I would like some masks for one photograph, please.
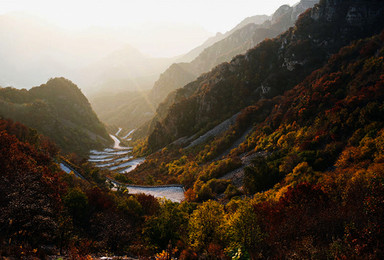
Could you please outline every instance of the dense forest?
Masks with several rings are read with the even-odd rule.
[[[56,115],[60,122],[73,122],[77,127],[86,128],[107,139],[107,134],[78,88],[66,79],[52,79],[46,84],[28,91],[9,88],[0,89],[0,109],[8,109],[4,116],[15,119],[0,119],[0,250],[0,256],[22,259],[47,259],[55,255],[71,259],[90,259],[102,256],[115,255],[144,259],[384,259],[384,250],[384,2],[372,0],[322,0],[317,6],[301,15],[295,26],[276,38],[265,40],[247,53],[217,67],[173,94],[174,101],[153,122],[151,135],[135,142],[134,154],[147,156],[145,162],[129,173],[120,174],[96,168],[80,154],[68,153],[66,139],[58,135],[49,135],[65,123],[47,131],[42,125],[49,125],[51,116]],[[106,178],[114,178],[123,183],[154,185],[179,183],[185,187],[185,200],[179,203],[143,194],[131,194],[124,186],[113,188]],[[235,121],[226,130],[201,142],[191,145],[192,141],[234,114]],[[85,178],[60,170],[59,162],[68,163]],[[32,107],[41,106],[41,113],[35,113]],[[63,128],[64,134],[74,134]]]

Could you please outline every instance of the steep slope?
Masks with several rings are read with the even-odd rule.
[[[0,119],[0,191],[2,194],[0,201],[0,223],[3,229],[0,233],[0,239],[2,245],[0,250],[2,256],[10,254],[4,250],[4,245],[6,240],[13,241],[8,243],[8,251],[12,251],[13,244],[17,244],[20,249],[29,243],[35,248],[45,245],[51,244],[55,241],[59,223],[59,213],[61,210],[62,202],[60,195],[66,187],[60,182],[59,177],[62,173],[58,169],[51,157],[53,155],[33,140],[37,141],[36,133],[19,124]]]
[[[178,78],[185,78],[185,81],[171,81],[163,82],[162,77],[171,78],[172,70],[164,72],[154,86],[152,92],[152,97],[157,103],[162,101],[170,92],[181,87],[190,82],[190,75],[194,75],[195,78],[201,74],[210,70],[218,64],[229,61],[235,56],[243,53],[257,44],[266,38],[272,38],[283,32],[293,25],[297,18],[293,13],[300,13],[313,6],[318,1],[308,0],[303,0],[295,7],[291,7],[287,5],[282,6],[272,15],[272,19],[262,23],[254,23],[252,19],[247,19],[231,30],[227,37],[201,52],[192,62],[184,65],[184,74],[178,75]],[[258,19],[256,21],[263,21]]]
[[[200,189],[195,182],[199,180],[205,182],[213,178],[231,179],[239,187],[243,185],[247,192],[252,193],[268,190],[283,178],[288,186],[299,178],[310,178],[314,176],[298,175],[291,174],[296,166],[305,163],[313,170],[321,172],[334,171],[338,168],[359,167],[367,168],[374,163],[382,164],[382,143],[384,124],[383,110],[384,106],[384,29],[381,34],[362,40],[355,41],[330,57],[324,66],[314,71],[297,85],[280,96],[269,99],[262,99],[245,108],[237,115],[236,122],[225,132],[197,147],[180,149],[178,144],[174,145],[148,156],[146,162],[131,174],[145,181],[147,173],[164,181],[177,179],[186,186],[194,189],[197,195]],[[278,191],[283,186],[279,185],[275,187]],[[249,166],[246,170],[243,166]]]
[[[341,49],[291,89],[276,97],[256,101],[241,111],[234,125],[225,134],[192,149],[182,149],[177,145],[167,147],[147,157],[145,162],[127,177],[144,182],[155,179],[158,183],[178,181],[186,186],[186,196],[189,201],[203,202],[198,208],[206,207],[206,211],[194,211],[189,223],[197,224],[191,229],[206,225],[206,216],[221,204],[225,204],[229,221],[222,215],[214,221],[223,234],[230,234],[227,241],[212,240],[223,248],[227,248],[233,252],[249,253],[251,259],[326,259],[331,258],[358,259],[382,259],[383,238],[384,157],[384,27],[381,21],[365,17],[369,22],[364,33],[377,22],[382,31],[379,35],[354,41]],[[341,1],[331,6],[329,2],[310,13],[327,9],[336,14],[345,15],[343,9],[365,10],[382,20],[383,4],[376,1]],[[210,246],[204,242],[192,244],[202,254],[209,250]],[[250,128],[249,134],[231,151],[224,152]],[[357,29],[350,30],[345,27],[340,29],[349,33],[359,33]],[[253,237],[253,243],[248,243],[243,237]],[[249,196],[241,200],[238,195],[245,193]],[[241,229],[236,237],[229,232]],[[236,240],[241,246],[230,247]],[[354,20],[349,19],[347,14],[348,24]],[[194,241],[199,241],[197,234]]]
[[[98,119],[85,96],[81,92],[79,88],[70,81],[63,78],[56,78],[48,81],[47,83],[29,90],[19,90],[12,88],[4,88],[0,89],[0,115],[5,118],[11,118],[37,130],[54,141],[66,152],[75,152],[84,155],[91,149],[99,147],[109,144],[111,141],[103,125]]]
[[[217,42],[227,37],[237,30],[238,30],[244,27],[249,24],[262,24],[266,21],[270,19],[270,17],[266,15],[255,15],[257,16],[248,17],[246,18],[237,25],[234,28],[227,32],[223,34],[222,33],[218,33],[214,36],[205,41],[203,44],[195,48],[177,60],[178,63],[184,62],[188,62],[187,63],[192,61],[199,56],[200,53]]]
[[[297,13],[300,13],[313,6],[317,1],[309,0],[302,0],[299,5],[292,7],[285,5],[279,8],[273,15],[270,20],[265,21],[266,16],[255,16],[247,18],[234,28],[224,35],[218,35],[215,41],[222,37],[222,39],[211,46],[204,49],[192,62],[176,63],[172,64],[167,70],[163,72],[155,83],[149,94],[144,98],[138,94],[136,97],[130,97],[128,101],[137,104],[140,109],[134,107],[134,113],[130,104],[125,105],[124,103],[116,104],[117,109],[110,111],[103,111],[100,115],[101,120],[110,125],[120,126],[126,128],[136,128],[151,119],[154,115],[154,110],[165,98],[172,91],[181,87],[194,80],[202,73],[207,72],[220,63],[228,61],[236,55],[240,54],[253,47],[258,43],[266,38],[272,38],[283,32],[294,24],[297,18]],[[91,101],[97,112],[102,110],[98,107],[105,107],[105,101],[98,97],[94,97]],[[110,117],[111,113],[117,116]]]
[[[312,73],[303,81],[280,97],[274,100],[275,105],[264,121],[256,125],[247,142],[232,152],[239,153],[246,151],[273,151],[280,154],[271,160],[279,160],[283,166],[279,169],[286,174],[293,170],[294,164],[306,162],[316,171],[324,171],[341,167],[349,167],[364,160],[362,154],[366,154],[366,159],[381,156],[382,151],[379,144],[369,147],[375,138],[381,139],[384,127],[384,118],[382,112],[384,108],[384,30],[381,34],[367,39],[356,41],[350,45],[343,48],[329,59],[326,65]],[[358,154],[352,154],[353,149],[359,150]],[[346,154],[355,159],[348,161]],[[294,160],[289,162],[289,158]]]
[[[181,137],[188,136],[204,131],[238,112],[246,106],[262,98],[276,96],[291,88],[307,75],[324,64],[329,56],[352,40],[376,33],[382,29],[383,21],[383,3],[379,1],[323,1],[319,5],[302,15],[294,27],[275,39],[265,41],[245,55],[236,57],[229,63],[224,63],[178,91],[175,95],[175,101],[168,104],[172,104],[166,114],[158,116],[159,120],[152,125],[156,127],[149,137],[148,141],[151,148],[156,149],[172,142]]]
[[[2,258],[23,259],[46,259],[53,255],[60,255],[64,258],[71,257],[75,259],[87,258],[92,259],[88,254],[105,254],[105,250],[114,254],[134,255],[136,251],[128,250],[127,245],[140,242],[138,228],[145,219],[141,220],[142,213],[146,214],[160,203],[153,197],[141,194],[134,197],[111,191],[106,186],[104,172],[94,168],[83,160],[79,160],[75,165],[71,164],[71,169],[65,168],[61,170],[57,161],[64,160],[53,143],[47,141],[45,137],[19,123],[14,123],[10,120],[0,119],[0,194],[0,223],[1,227],[0,238],[0,254]],[[96,245],[91,247],[87,243],[85,252],[82,245],[73,246],[80,239]],[[78,178],[72,173],[73,169],[83,176],[85,180]]]

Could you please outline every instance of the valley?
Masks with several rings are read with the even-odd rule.
[[[110,134],[111,139],[114,141],[113,147],[104,149],[100,151],[96,150],[91,150],[90,153],[89,160],[87,161],[94,163],[96,167],[104,169],[121,173],[127,173],[133,170],[141,163],[146,159],[144,158],[139,158],[133,159],[133,156],[131,155],[132,147],[128,147],[120,146],[121,141],[119,139],[118,135],[121,131],[121,127],[118,132],[114,133],[116,135]],[[128,139],[130,135],[126,135],[124,139]]]
[[[145,161],[145,158],[133,158],[132,153],[132,147],[125,147],[120,145],[120,139],[128,141],[134,130],[129,131],[124,137],[119,136],[123,128],[120,128],[114,135],[110,133],[110,136],[114,142],[113,148],[106,148],[101,151],[91,149],[88,161],[92,163],[97,167],[106,170],[122,174],[126,174],[134,170],[139,165]],[[107,180],[113,187],[112,189],[127,189],[129,194],[138,194],[142,193],[154,196],[154,197],[168,199],[174,202],[181,202],[184,198],[184,189],[182,185],[177,185],[147,186],[142,186],[122,184],[108,177]]]
[[[191,29],[173,37],[201,35],[205,28],[196,26],[209,8],[213,8],[205,22],[225,23],[244,8],[250,11],[229,25],[224,33],[219,32],[185,54],[175,57],[152,57],[127,43],[123,49],[97,54],[93,63],[81,70],[78,85],[64,77],[49,78],[44,84],[28,89],[0,86],[0,228],[0,259],[148,259],[171,260],[338,259],[384,259],[384,2],[376,0],[303,0],[277,5],[265,15],[260,13],[271,1],[242,3],[230,0],[212,6],[212,1],[174,2],[170,8],[152,1],[145,11],[157,6],[155,16],[167,14],[170,18],[176,9],[180,12],[177,22],[192,14],[195,23],[178,27]],[[5,37],[0,56],[9,59],[3,64],[14,64],[15,50],[27,44],[22,22],[12,37],[21,37],[10,50],[9,38]],[[15,53],[33,64],[35,57],[41,57],[41,73],[51,66],[37,49],[46,47],[37,39],[28,51]],[[165,49],[172,46],[159,26],[152,31],[155,35],[149,45]],[[131,18],[134,10],[142,18],[145,13],[138,11],[138,3],[117,4],[124,11],[123,20]],[[0,33],[13,30],[6,17],[0,16]],[[103,39],[88,50],[106,48],[111,39]],[[219,19],[227,4],[231,7],[224,20]],[[8,71],[19,71],[22,82],[27,67]],[[65,53],[76,54],[71,47],[65,46]],[[48,30],[35,35],[50,35],[55,29]],[[141,39],[140,28],[130,28]],[[111,5],[102,1],[97,2],[106,9]],[[95,10],[87,7],[84,17]],[[161,38],[169,44],[161,47]]]

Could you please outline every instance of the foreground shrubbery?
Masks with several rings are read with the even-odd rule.
[[[85,182],[63,173],[52,160],[52,145],[40,141],[34,132],[18,124],[2,120],[0,139],[1,177],[0,190],[3,195],[0,201],[1,245],[1,255],[44,257],[48,254],[62,253],[75,258],[96,254],[115,254],[149,256],[156,254],[160,258],[172,255],[181,259],[214,258],[230,258],[243,259],[295,257],[301,258],[383,258],[383,237],[382,226],[384,215],[383,208],[384,188],[383,131],[362,139],[358,144],[348,146],[336,160],[337,169],[320,174],[305,163],[300,164],[280,182],[267,192],[257,194],[251,199],[240,199],[236,196],[225,204],[211,200],[198,204],[193,202],[173,203],[145,195],[130,195],[124,191],[112,192],[103,187],[99,188],[91,178]],[[214,189],[222,185],[211,179],[204,185]]]
[[[189,188],[186,193],[187,201],[203,202],[189,217],[189,231],[182,241],[186,248],[182,256],[198,254],[205,257],[240,255],[253,258],[357,258],[382,258],[382,229],[383,213],[381,207],[383,192],[383,139],[384,65],[383,34],[364,40],[359,40],[344,48],[330,59],[324,67],[314,72],[304,81],[282,96],[269,100],[264,100],[243,111],[235,125],[230,130],[201,147],[190,150],[166,148],[152,156],[149,161],[153,166],[160,165],[161,174],[153,173],[155,179],[176,177]],[[244,193],[253,198],[249,200],[237,198],[239,191],[224,180],[215,180],[243,164],[238,157],[246,153],[255,154],[254,158],[244,170]],[[244,142],[225,158],[211,161],[231,145],[256,119],[257,123]],[[262,108],[270,108],[269,114],[261,121],[252,117]],[[143,164],[134,174],[146,174],[147,165]],[[224,194],[220,204],[208,200]],[[215,223],[208,227],[208,223]]]

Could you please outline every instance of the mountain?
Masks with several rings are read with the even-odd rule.
[[[314,70],[320,67],[326,62],[328,57],[352,40],[377,33],[382,29],[383,19],[381,15],[383,10],[380,2],[373,1],[369,6],[362,1],[323,1],[321,5],[315,7],[310,11],[304,13],[297,22],[295,26],[275,39],[264,41],[244,55],[237,56],[229,63],[222,64],[176,92],[170,102],[162,104],[166,108],[157,110],[166,112],[157,116],[158,120],[151,123],[153,130],[149,136],[148,142],[150,147],[155,150],[183,137],[198,134],[194,138],[237,113],[243,108],[262,98],[270,98],[280,94],[296,85]]]
[[[153,118],[157,108],[151,103],[149,96],[149,90],[146,91],[127,91],[116,93],[108,93],[97,95],[91,98],[92,105],[99,118],[115,131],[118,127],[122,127],[126,129],[134,129],[138,124],[143,123]]]
[[[304,0],[294,7],[285,5],[279,8],[272,16],[271,21],[268,20],[263,23],[255,23],[252,21],[264,21],[257,17],[246,19],[229,32],[227,37],[201,52],[193,61],[187,64],[183,64],[185,73],[177,76],[182,79],[186,74],[184,82],[177,81],[173,82],[166,81],[165,85],[162,78],[172,78],[172,70],[163,72],[159,79],[155,84],[152,91],[153,99],[158,103],[162,101],[170,92],[183,86],[190,82],[188,75],[194,75],[196,79],[200,74],[209,71],[217,65],[229,61],[235,56],[244,52],[253,47],[266,38],[272,38],[283,32],[293,25],[297,18],[296,13],[300,13],[313,6],[318,1],[308,0]]]
[[[92,109],[87,99],[82,93],[80,89],[69,80],[62,78],[55,78],[49,80],[46,84],[26,90],[25,89],[19,90],[9,87],[5,88],[0,88],[0,116],[4,118],[9,118],[15,121],[18,121],[34,129],[48,137],[56,143],[64,152],[74,152],[80,155],[86,155],[90,149],[96,149],[111,144],[112,142],[103,124],[101,123]]]
[[[105,92],[113,93],[125,91],[132,91],[150,89],[162,71],[163,71],[173,62],[174,58],[153,58],[143,54],[139,50],[129,45],[127,45],[116,51],[114,51],[102,58],[73,73],[72,78],[89,93],[101,93],[105,94]]]
[[[251,259],[339,259],[382,259],[383,231],[381,227],[383,219],[384,177],[384,116],[384,2],[372,0],[341,0],[337,1],[325,1],[301,15],[294,28],[274,39],[265,41],[245,54],[235,58],[229,63],[223,64],[176,92],[175,99],[164,119],[159,122],[148,141],[154,153],[147,156],[145,162],[127,175],[129,179],[141,183],[181,183],[186,187],[186,200],[201,203],[189,218],[189,231],[187,241],[196,255],[210,257],[230,252],[231,256],[245,255]],[[213,130],[229,117],[231,122],[227,128],[195,145],[188,145],[209,130]],[[205,230],[208,222],[216,224]],[[137,152],[144,147],[136,147]]]
[[[217,42],[227,37],[237,30],[238,30],[244,27],[249,24],[262,24],[266,21],[270,19],[270,17],[266,15],[254,15],[256,16],[248,17],[246,18],[237,25],[234,28],[227,32],[223,34],[219,32],[214,36],[208,39],[201,45],[195,48],[177,60],[178,63],[183,62],[187,62],[187,63],[192,61],[197,57],[198,57],[200,53]]]
[[[155,115],[154,110],[167,96],[171,92],[176,89],[180,88],[194,80],[202,73],[207,72],[220,63],[228,61],[235,56],[244,52],[266,38],[271,38],[276,36],[292,26],[296,20],[297,16],[296,12],[303,12],[308,8],[313,6],[316,1],[303,0],[297,6],[293,7],[285,5],[281,7],[272,15],[271,20],[267,20],[268,16],[255,16],[247,18],[230,31],[223,35],[217,35],[212,39],[208,40],[207,44],[212,42],[216,42],[209,47],[205,48],[193,61],[189,62],[175,63],[162,73],[149,93],[144,98],[140,95],[130,98],[130,102],[134,102],[138,106],[126,105],[123,103],[115,103],[117,108],[110,111],[103,111],[99,108],[105,107],[106,102],[97,97],[90,99],[96,111],[102,111],[99,115],[103,122],[112,125],[130,129],[136,128],[149,120]],[[196,48],[200,51],[205,45]],[[116,116],[110,117],[111,113]]]
[[[119,89],[132,90],[150,88],[161,73],[174,62],[176,58],[155,58],[148,55],[172,57],[180,54],[200,43],[211,35],[201,27],[172,24],[144,24],[137,29],[123,27],[117,29],[93,27],[78,31],[63,28],[50,23],[43,19],[28,14],[15,12],[0,15],[0,34],[1,38],[0,47],[0,85],[18,88],[27,88],[41,83],[52,77],[65,77],[77,83],[85,93],[96,93],[102,90]],[[132,46],[140,46],[141,52],[150,54],[144,55]]]
[[[209,38],[202,44],[199,46],[193,49],[186,54],[179,58],[174,62],[178,63],[186,63],[190,62],[196,58],[203,50],[211,46],[215,43],[221,40],[226,37],[225,34],[218,32],[216,35]]]

